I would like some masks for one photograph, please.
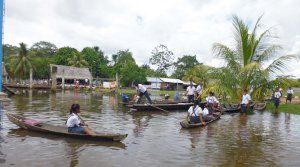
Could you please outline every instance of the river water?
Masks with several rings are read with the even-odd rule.
[[[198,128],[191,130],[181,129],[179,123],[186,114],[185,112],[156,113],[130,113],[127,108],[119,104],[119,94],[105,95],[97,93],[90,93],[66,91],[54,94],[40,90],[38,91],[24,91],[21,95],[13,96],[11,101],[4,106],[4,110],[57,125],[61,125],[65,123],[70,105],[75,102],[81,104],[81,117],[95,130],[105,132],[127,133],[128,137],[121,143],[101,142],[90,142],[25,131],[8,121],[7,117],[2,113],[1,118],[2,128],[0,132],[0,166],[22,166],[26,167],[33,166],[49,167],[78,166],[121,166],[125,167],[144,166],[184,166],[188,167],[193,166],[300,166],[300,116],[282,113],[262,112],[256,112],[252,115],[242,116],[238,114],[228,115],[222,115],[221,119],[203,128]]]

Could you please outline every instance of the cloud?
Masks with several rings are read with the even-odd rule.
[[[6,13],[4,31],[4,43],[16,44],[23,42],[31,45],[35,42],[42,40],[53,42],[59,47],[66,46],[76,47],[77,49],[81,49],[86,46],[99,46],[106,54],[111,55],[121,49],[130,49],[133,53],[135,58],[139,64],[148,63],[149,58],[154,47],[161,43],[167,45],[169,49],[173,51],[176,57],[189,54],[193,55],[197,55],[197,59],[205,64],[217,66],[223,63],[212,55],[212,43],[219,42],[228,45],[232,45],[232,30],[231,17],[235,14],[243,18],[249,25],[253,25],[259,16],[264,14],[263,19],[264,28],[274,27],[272,32],[280,37],[279,42],[284,48],[283,53],[291,53],[295,54],[300,52],[300,29],[296,26],[300,24],[299,11],[300,2],[296,0],[287,0],[283,1],[271,0],[247,0],[243,1],[237,0],[229,0],[225,1],[219,0],[204,1],[192,0],[154,0],[150,1],[142,0],[120,0],[116,1],[112,0],[91,0],[87,1],[81,0],[53,0],[49,1],[39,0],[10,0],[6,2]],[[294,67],[290,72],[300,77],[300,68],[297,68],[300,64],[296,62]]]

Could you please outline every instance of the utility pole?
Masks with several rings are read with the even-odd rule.
[[[1,26],[0,31],[1,35],[0,40],[1,45],[0,50],[0,92],[2,92],[2,86],[3,82],[2,84],[3,76],[3,62],[2,64],[3,58],[3,40],[2,42],[3,36],[3,25],[4,9],[3,11],[4,7],[4,0],[0,0],[0,10],[1,14],[0,21],[1,24],[0,28]]]

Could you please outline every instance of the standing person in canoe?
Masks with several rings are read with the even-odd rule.
[[[250,95],[248,93],[247,89],[244,89],[242,97],[241,106],[241,112],[244,114],[246,114],[247,109],[249,108],[252,100]]]
[[[203,87],[203,83],[201,82],[199,82],[199,84],[196,89],[196,99],[199,100],[200,103],[202,99],[201,94],[202,96]]]
[[[291,103],[294,92],[292,88],[290,86],[287,91],[287,95],[286,102],[287,104],[287,101],[291,101],[289,102]]]
[[[80,116],[79,118],[78,113],[80,113],[80,105],[78,104],[72,104],[70,111],[70,114],[66,122],[66,124],[68,128],[68,132],[71,133],[86,134],[91,135],[95,135],[95,134],[90,128],[86,127],[87,125],[83,122],[80,121]]]
[[[188,85],[186,92],[187,90],[188,102],[189,103],[194,102],[195,87],[194,86],[192,82],[191,81],[189,87]]]
[[[279,106],[280,102],[280,98],[282,95],[279,88],[277,88],[274,94],[274,101],[275,109],[277,110]]]
[[[199,108],[199,102],[196,100],[194,103],[194,105],[190,107],[188,111],[187,118],[191,124],[201,123],[204,126],[207,124],[204,122],[209,120],[208,113],[209,115],[208,110],[202,110],[200,106]]]
[[[141,84],[137,84],[136,81],[134,84],[137,90],[139,98],[138,97],[137,103],[140,103],[141,102],[141,98],[144,96],[145,96],[150,104],[152,104],[152,101],[147,91],[147,88]]]

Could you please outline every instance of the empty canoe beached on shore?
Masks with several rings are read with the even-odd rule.
[[[24,118],[24,117],[14,114],[10,113],[6,113],[7,116],[10,121],[15,124],[22,128],[27,130],[32,131],[50,134],[59,135],[61,136],[73,138],[86,140],[103,141],[121,141],[127,137],[127,134],[120,134],[100,133],[96,132],[96,135],[93,136],[84,134],[69,133],[66,126],[58,126],[45,123],[36,120]]]
[[[266,102],[262,102],[264,103],[255,103],[254,108],[254,110],[259,111],[264,111],[262,110],[266,109]]]

